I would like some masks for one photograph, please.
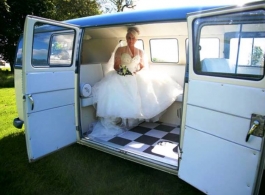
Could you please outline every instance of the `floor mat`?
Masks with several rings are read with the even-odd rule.
[[[158,122],[154,123],[144,122],[138,126],[123,133],[115,137],[104,139],[104,141],[112,143],[121,146],[124,150],[141,152],[143,154],[147,155],[152,156],[152,158],[160,161],[166,163],[177,166],[178,152],[179,135],[180,131],[179,127]]]

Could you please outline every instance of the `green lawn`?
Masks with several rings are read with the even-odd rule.
[[[13,118],[17,117],[15,105],[15,95],[14,88],[2,88],[0,91],[1,96],[0,103],[0,194],[17,195],[23,194],[28,195],[35,194],[33,195],[72,194],[140,194],[146,195],[161,194],[200,195],[202,193],[181,180],[176,176],[141,165],[77,144],[70,146],[43,158],[33,163],[29,163],[27,157],[26,145],[24,131],[14,128],[12,124]]]

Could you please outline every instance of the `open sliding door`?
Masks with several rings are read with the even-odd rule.
[[[74,94],[75,72],[78,45],[78,41],[80,34],[80,29],[75,26],[42,18],[31,16],[27,16],[24,28],[22,64],[22,78],[23,84],[22,88],[24,101],[23,106],[26,139],[29,161],[32,161],[77,141],[77,135],[75,126],[75,105]]]
[[[248,4],[244,6],[231,7],[198,13],[191,13],[188,17],[189,43],[189,73],[185,85],[185,92],[184,109],[182,124],[183,136],[181,145],[182,153],[179,170],[179,177],[207,194],[233,195],[258,194],[260,184],[264,166],[264,139],[265,101],[264,57],[265,49],[265,2]],[[218,49],[214,43],[213,38],[219,42]],[[209,38],[208,42],[204,41]]]

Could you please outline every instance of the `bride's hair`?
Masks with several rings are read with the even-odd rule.
[[[140,33],[138,28],[136,27],[129,27],[127,30],[127,35],[130,33],[134,35],[134,37],[136,37],[137,38]]]

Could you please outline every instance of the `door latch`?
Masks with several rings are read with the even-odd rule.
[[[30,101],[31,105],[31,110],[35,109],[34,108],[34,102],[33,98],[31,94],[29,94],[28,97]]]
[[[264,126],[265,116],[254,114],[252,114],[251,119],[250,128],[247,134],[245,142],[246,141],[247,143],[251,135],[261,137],[265,136],[264,135]]]

